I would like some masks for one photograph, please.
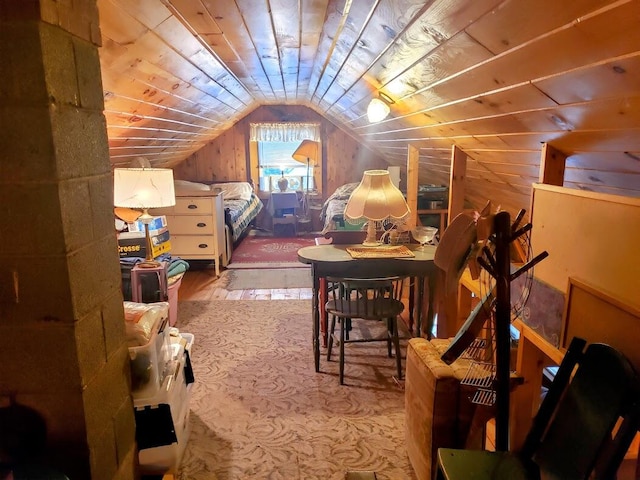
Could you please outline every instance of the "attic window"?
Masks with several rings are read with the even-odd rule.
[[[307,190],[307,166],[293,159],[292,155],[303,140],[307,139],[319,141],[320,137],[320,125],[312,123],[288,123],[259,123],[250,124],[250,140],[254,142],[256,158],[252,158],[252,178],[259,178],[259,191],[270,192],[277,189],[277,180],[283,176],[289,180],[289,190]],[[315,191],[319,187],[316,174],[321,171],[320,164],[310,167],[308,188]]]
[[[250,123],[250,140],[258,142],[295,142],[299,143],[306,139],[320,141],[320,125],[315,123],[305,123],[284,122],[280,123]]]

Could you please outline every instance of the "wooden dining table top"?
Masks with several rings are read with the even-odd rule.
[[[345,275],[351,274],[360,276],[369,275],[399,275],[426,276],[435,268],[433,263],[436,247],[428,245],[422,248],[416,244],[410,244],[404,245],[415,255],[410,257],[388,257],[381,253],[379,257],[361,258],[355,258],[349,253],[348,248],[362,248],[361,244],[325,244],[304,247],[298,250],[298,260],[303,263],[314,265],[314,275],[322,276],[328,273],[333,274],[339,273]],[[372,247],[378,249],[384,247]]]

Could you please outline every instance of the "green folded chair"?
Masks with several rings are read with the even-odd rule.
[[[593,342],[583,351],[586,341],[574,338],[536,415],[520,452],[493,452],[480,450],[438,449],[437,480],[490,480],[552,479],[563,480],[584,479],[613,480],[620,465],[640,425],[640,381],[636,372],[624,355],[608,345]]]

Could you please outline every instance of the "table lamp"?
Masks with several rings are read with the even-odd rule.
[[[115,168],[114,173],[114,207],[124,207],[143,210],[142,214],[138,219],[145,225],[146,253],[146,259],[138,265],[145,267],[156,267],[161,264],[154,260],[151,238],[149,232],[149,225],[154,218],[148,213],[148,209],[175,206],[175,193],[172,169],[152,168]]]
[[[369,170],[364,172],[361,182],[352,193],[345,208],[344,215],[347,220],[367,219],[367,236],[362,245],[366,246],[375,246],[379,244],[376,238],[376,222],[383,222],[391,219],[400,221],[409,216],[410,211],[402,192],[392,184],[388,170]]]
[[[281,192],[285,192],[288,188],[288,179],[284,177],[284,167],[281,167],[281,176],[278,180],[277,183],[278,187]]]

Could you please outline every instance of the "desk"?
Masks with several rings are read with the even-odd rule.
[[[298,192],[294,191],[288,191],[284,192],[271,192],[267,207],[267,211],[274,217],[281,217],[286,213],[294,214],[300,209],[301,205]]]
[[[313,343],[315,370],[319,372],[320,356],[320,320],[319,297],[320,278],[330,276],[377,277],[398,275],[416,277],[418,281],[417,322],[417,332],[421,336],[422,312],[425,288],[429,288],[432,293],[435,285],[435,274],[437,269],[433,261],[436,246],[426,246],[423,252],[418,245],[411,244],[405,245],[414,252],[415,257],[401,258],[377,258],[355,259],[347,252],[346,248],[358,245],[325,244],[305,247],[298,250],[298,260],[303,263],[311,265],[313,282],[313,302],[312,306],[313,324]],[[434,314],[433,295],[429,294],[429,302],[427,310],[427,325],[431,325]],[[425,279],[429,280],[425,286]]]
[[[300,203],[297,192],[293,191],[288,191],[286,192],[272,192],[270,198],[267,209],[272,218],[272,228],[275,236],[276,232],[276,225],[292,225],[294,236],[297,234],[297,213],[300,207]]]

